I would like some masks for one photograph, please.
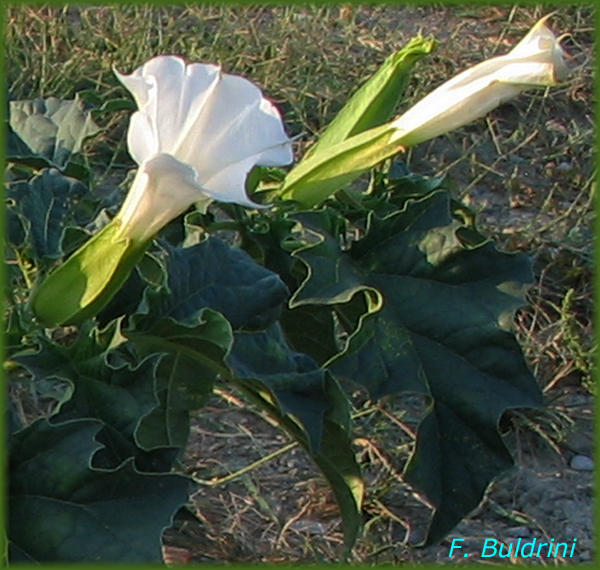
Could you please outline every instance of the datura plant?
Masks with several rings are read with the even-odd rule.
[[[353,444],[353,427],[369,430],[363,414],[350,415],[357,386],[372,400],[410,394],[413,405],[405,420],[413,429],[398,431],[398,444],[411,450],[403,478],[433,509],[423,544],[437,543],[483,500],[488,485],[514,464],[497,425],[507,408],[541,406],[541,393],[510,327],[533,276],[527,256],[503,252],[477,230],[472,213],[451,194],[447,179],[421,177],[393,158],[405,149],[473,121],[525,89],[555,84],[567,75],[562,49],[542,20],[510,53],[478,64],[445,83],[398,117],[393,116],[416,63],[435,49],[435,40],[419,37],[393,55],[356,92],[318,140],[292,168],[292,145],[278,110],[253,83],[210,64],[185,63],[182,57],[159,55],[119,80],[136,100],[127,135],[128,151],[138,167],[127,195],[97,191],[85,165],[76,161],[84,139],[99,132],[93,118],[134,106],[126,99],[103,101],[84,93],[75,100],[11,101],[7,175],[9,283],[16,288],[6,298],[7,369],[11,382],[27,385],[37,401],[50,402],[37,420],[10,409],[9,551],[11,559],[33,562],[95,561],[142,562],[161,560],[161,535],[201,482],[177,472],[188,442],[191,418],[217,392],[234,389],[298,442],[323,473],[339,504],[347,555],[361,532],[364,482]],[[372,169],[371,186],[364,192],[350,186],[356,177]]]
[[[158,56],[128,76],[116,74],[134,96],[139,109],[131,119],[128,135],[128,149],[140,168],[122,208],[113,222],[74,255],[37,289],[32,299],[33,311],[47,325],[77,324],[101,310],[125,281],[150,241],[163,226],[195,203],[203,212],[211,201],[233,202],[249,207],[256,207],[245,194],[246,177],[254,166],[281,166],[292,162],[291,142],[285,134],[279,113],[252,83],[242,78],[224,74],[217,66],[196,64],[186,65],[179,57]],[[285,177],[280,193],[283,198],[294,200],[305,206],[314,206],[373,166],[407,148],[457,128],[478,118],[527,88],[552,85],[565,77],[566,69],[561,48],[553,35],[541,20],[509,54],[491,59],[463,72],[437,89],[391,123],[369,129],[374,118],[360,112],[360,106],[376,105],[405,74],[399,72],[432,48],[432,42],[414,41],[396,58],[399,62],[384,67],[351,102],[323,135],[321,143]],[[69,295],[63,293],[65,283],[69,283]],[[374,86],[383,83],[380,93]]]

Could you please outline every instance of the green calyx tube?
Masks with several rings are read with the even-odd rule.
[[[133,269],[143,256],[150,242],[136,243],[132,239],[121,236],[121,224],[119,220],[113,220],[55,270],[41,283],[34,288],[30,301],[30,306],[37,318],[46,326],[77,325],[94,316],[105,307],[125,282]]]

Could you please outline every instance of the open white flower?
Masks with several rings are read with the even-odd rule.
[[[247,196],[245,190],[246,177],[254,166],[280,166],[292,163],[293,157],[290,140],[285,133],[281,118],[277,110],[253,83],[241,77],[222,73],[220,67],[208,64],[187,64],[178,56],[159,56],[150,60],[129,75],[115,74],[134,97],[139,110],[132,116],[128,133],[128,149],[140,167],[129,193],[117,217],[121,224],[122,234],[138,241],[148,240],[167,223],[194,203],[206,207],[210,201],[232,202],[251,207],[257,207]]]
[[[532,87],[553,85],[565,79],[568,74],[568,69],[564,60],[564,54],[557,39],[546,26],[544,18],[536,24],[522,40],[508,54],[487,60],[463,72],[442,85],[424,98],[392,123],[396,131],[391,139],[407,147],[423,142],[458,128],[483,116],[501,104],[513,98],[521,92]]]

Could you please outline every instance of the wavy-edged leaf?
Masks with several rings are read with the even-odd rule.
[[[232,326],[241,329],[252,329],[266,326],[277,317],[287,296],[287,288],[277,275],[256,264],[248,254],[232,247],[217,238],[209,238],[194,245],[182,248],[165,245],[162,253],[159,257],[167,277],[166,287],[156,290],[146,288],[141,302],[132,316],[132,325],[126,333],[144,354],[160,351],[167,354],[160,366],[156,387],[156,394],[160,404],[142,420],[136,436],[140,445],[146,449],[164,445],[183,446],[187,440],[189,429],[189,412],[203,405],[211,391],[217,374],[229,375],[224,359],[232,343]],[[137,277],[137,287],[143,286],[142,280]],[[126,305],[119,301],[121,309]]]
[[[331,406],[326,390],[326,383],[331,381],[327,373],[318,367],[309,356],[291,350],[284,337],[278,324],[274,324],[266,331],[236,333],[233,348],[227,359],[227,363],[233,370],[236,378],[249,378],[259,381],[276,394],[279,404],[284,412],[293,416],[307,433],[312,450],[318,451],[321,441],[324,415]]]
[[[141,421],[157,404],[154,388],[156,370],[159,359],[155,356],[150,356],[134,368],[126,366],[113,370],[107,367],[105,373],[99,376],[90,376],[84,375],[74,378],[75,388],[72,398],[61,406],[61,410],[53,421],[65,421],[71,419],[91,417],[99,419],[104,423],[104,428],[98,438],[105,446],[94,457],[93,466],[106,469],[114,468],[131,457],[135,458],[137,467],[145,471],[170,471],[176,453],[171,449],[161,449],[153,454],[142,452],[135,443],[134,435]],[[175,447],[167,444],[162,448]]]
[[[141,419],[157,406],[154,387],[156,370],[159,359],[155,354],[134,366],[118,360],[116,354],[110,354],[110,349],[124,342],[117,323],[101,335],[97,329],[82,330],[78,339],[68,347],[43,338],[39,339],[40,347],[35,351],[25,351],[15,356],[14,360],[26,368],[33,376],[34,384],[39,393],[41,388],[46,395],[53,395],[58,400],[59,409],[50,421],[57,422],[90,418],[102,421],[104,426],[98,438],[105,445],[94,457],[93,466],[100,468],[115,468],[130,457],[135,458],[137,468],[147,471],[167,471],[171,468],[175,454],[172,449],[160,449],[153,453],[146,453],[136,445],[134,434]]]
[[[144,319],[144,323],[157,322],[169,316],[180,323],[192,318],[203,308],[210,308],[223,314],[235,329],[255,330],[266,327],[277,318],[288,295],[287,288],[278,276],[258,264],[244,251],[230,246],[216,237],[210,237],[196,245],[184,248],[176,248],[165,245],[164,259],[168,274],[168,289],[156,292],[148,291],[148,300],[140,308],[141,313],[147,312],[146,305],[151,304],[152,310]]]
[[[439,191],[419,200],[409,200],[403,209],[384,218],[371,217],[366,237],[354,243],[348,252],[343,252],[327,233],[327,219],[322,211],[303,215],[302,221],[322,238],[318,244],[295,254],[307,265],[308,277],[293,297],[291,305],[330,305],[349,334],[344,351],[330,360],[329,367],[334,373],[366,386],[374,397],[408,391],[431,397],[430,414],[419,429],[417,447],[406,472],[406,479],[427,496],[436,509],[427,542],[436,542],[480,502],[489,482],[513,463],[497,431],[498,419],[507,408],[541,405],[541,394],[510,328],[514,311],[522,304],[524,291],[532,279],[530,262],[524,255],[499,252],[490,241],[472,246],[460,239],[463,226],[452,217],[449,194]],[[357,293],[362,293],[365,310],[361,315],[347,313],[348,303]]]
[[[162,562],[160,535],[170,524],[174,514],[187,500],[191,482],[188,478],[173,474],[143,474],[136,471],[130,461],[114,471],[95,470],[90,467],[90,458],[101,446],[94,438],[103,425],[99,421],[81,420],[52,425],[45,420],[39,420],[14,436],[10,459],[9,524],[10,553],[14,562]]]
[[[74,100],[61,100],[52,98],[10,102],[10,126],[25,144],[37,155],[49,161],[58,168],[62,169],[66,167],[72,154],[80,152],[83,142],[88,138],[97,134],[101,130],[94,122],[90,112],[85,110],[83,102],[78,98]],[[24,150],[23,147],[14,147],[15,151]]]
[[[125,332],[143,355],[161,352],[165,354],[158,368],[156,382],[154,387],[158,404],[141,421],[136,433],[136,440],[146,451],[165,446],[184,448],[189,434],[189,412],[203,406],[212,392],[214,381],[220,372],[229,373],[223,361],[232,343],[232,333],[230,324],[222,315],[210,309],[201,309],[193,322],[189,316],[185,324],[181,324],[168,317],[149,325],[148,320],[142,321],[147,327],[139,325]]]
[[[80,182],[65,176],[54,169],[45,169],[30,180],[13,182],[9,185],[7,195],[9,199],[9,237],[14,246],[21,248],[26,242],[33,258],[42,258],[57,259],[63,255],[62,242],[65,226],[72,221],[74,206],[87,194],[87,188]]]

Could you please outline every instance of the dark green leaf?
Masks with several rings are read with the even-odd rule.
[[[8,356],[19,350],[22,350],[24,343],[23,338],[31,327],[31,319],[24,315],[23,309],[21,305],[5,306],[4,323],[4,347]]]
[[[289,342],[296,350],[308,354],[320,364],[324,364],[342,349],[336,341],[337,334],[334,317],[331,311],[318,305],[304,305],[291,310],[285,310],[280,320],[281,325]]]
[[[138,448],[134,439],[134,434],[141,419],[157,405],[154,388],[155,370],[158,360],[154,355],[135,366],[117,360],[117,354],[110,354],[110,348],[124,342],[116,323],[101,336],[96,329],[81,332],[79,338],[69,347],[41,338],[39,350],[23,352],[13,358],[34,375],[34,384],[38,390],[43,389],[50,397],[49,388],[57,390],[56,383],[61,381],[71,387],[67,391],[57,392],[55,397],[61,405],[57,414],[51,419],[54,423],[68,420],[92,418],[102,421],[104,425],[100,438],[105,447],[94,456],[94,467],[114,468],[130,457],[135,457],[138,469],[168,471],[175,456],[171,450],[148,454]]]
[[[233,325],[241,328],[263,326],[275,318],[287,294],[287,289],[276,275],[258,265],[245,253],[229,246],[217,238],[210,238],[196,245],[184,248],[175,248],[167,245],[160,259],[168,276],[167,287],[159,290],[146,289],[142,302],[132,318],[132,325],[126,333],[144,355],[159,351],[167,354],[159,368],[155,390],[159,405],[143,418],[136,435],[137,443],[147,450],[162,446],[184,447],[189,431],[189,412],[202,406],[211,392],[217,374],[230,374],[223,361],[232,343],[231,324],[215,310],[222,311]],[[143,286],[144,279],[137,278],[137,286]],[[125,306],[120,302],[120,311]]]
[[[235,383],[302,445],[317,464],[332,487],[342,514],[346,546],[352,548],[361,527],[361,508],[364,483],[356,461],[349,434],[350,412],[347,398],[335,380],[329,373],[320,368],[308,356],[291,351],[276,324],[266,331],[251,333],[236,333],[234,347],[228,360],[236,374]]]
[[[8,132],[6,153],[8,157],[25,156],[34,156],[35,154],[10,125],[7,125]]]
[[[77,204],[87,193],[86,187],[78,181],[66,177],[54,169],[45,169],[31,180],[14,182],[9,186],[7,194],[11,204],[9,208],[9,237],[15,246],[22,247],[25,239],[31,249],[31,253],[34,258],[45,258],[55,259],[63,256],[62,240],[65,224],[73,222],[73,215]]]
[[[136,433],[136,439],[139,445],[148,450],[163,446],[184,447],[188,439],[189,427],[189,412],[203,406],[212,391],[214,380],[219,372],[228,373],[224,363],[224,359],[232,343],[232,334],[229,322],[221,314],[206,308],[198,314],[195,323],[188,320],[186,324],[179,324],[171,318],[166,318],[153,324],[146,330],[139,326],[126,333],[143,354],[151,354],[159,350],[166,354],[159,367],[155,386],[156,394],[159,404],[143,418]]]
[[[453,218],[449,194],[436,192],[422,199],[408,201],[403,209],[382,219],[372,216],[366,236],[344,253],[327,233],[327,220],[323,212],[308,213],[301,219],[322,237],[318,244],[296,254],[308,266],[308,278],[293,298],[291,305],[330,305],[350,336],[343,352],[328,362],[332,372],[366,386],[374,397],[403,392],[414,392],[432,398],[431,414],[419,429],[417,449],[407,470],[407,480],[426,494],[436,509],[427,543],[438,540],[481,501],[488,483],[512,463],[497,430],[498,419],[507,408],[541,405],[540,391],[510,330],[514,310],[522,304],[523,294],[532,277],[530,263],[524,255],[500,253],[490,241],[473,246],[461,240],[462,225]],[[365,311],[359,316],[347,314],[348,301],[359,292],[365,298]]]
[[[344,540],[347,552],[349,553],[360,533],[362,526],[362,504],[365,486],[361,471],[356,459],[351,438],[346,430],[339,424],[326,418],[324,423],[321,448],[318,454],[311,455],[332,488],[341,512],[344,532]]]
[[[70,345],[56,343],[44,336],[37,337],[38,348],[25,350],[15,355],[14,360],[26,368],[33,376],[35,380],[41,380],[45,378],[56,378],[68,380],[81,376],[98,377],[109,374],[116,368],[108,367],[107,355],[109,349],[120,345],[125,340],[121,335],[118,327],[116,324],[102,333],[89,325],[82,328],[77,337]]]
[[[174,512],[187,501],[190,481],[183,476],[143,474],[136,471],[130,461],[115,471],[101,471],[90,468],[90,457],[101,446],[93,439],[101,427],[101,422],[82,420],[52,426],[46,420],[40,420],[15,435],[10,459],[9,540],[14,561],[57,562],[161,562],[161,533],[170,525]]]
[[[105,447],[94,456],[93,466],[107,469],[114,468],[130,457],[136,457],[138,468],[147,469],[148,459],[135,445],[134,434],[141,419],[153,409],[157,403],[154,391],[155,370],[157,363],[157,357],[150,357],[134,368],[124,367],[115,370],[107,367],[95,376],[83,374],[73,379],[75,386],[73,397],[62,406],[60,412],[53,420],[61,422],[66,420],[84,418],[97,418],[104,423],[101,441]],[[172,465],[168,461],[173,455],[167,452],[167,457],[159,470],[168,471]]]
[[[106,326],[109,322],[122,316],[133,315],[137,310],[140,305],[145,291],[147,287],[158,288],[164,286],[167,281],[167,275],[166,268],[162,261],[149,252],[145,253],[125,283],[117,292],[108,305],[97,315],[97,319],[101,326]]]
[[[243,227],[241,231],[242,242],[240,247],[246,251],[263,266],[278,275],[288,287],[295,287],[296,283],[291,274],[296,263],[289,253],[289,248],[293,246],[292,230],[296,223],[285,215],[278,213],[266,219],[260,216],[251,227]]]
[[[163,357],[157,374],[156,393],[159,404],[154,408],[142,419],[136,433],[136,441],[144,450],[151,450],[162,447],[172,447],[183,451],[188,441],[190,426],[190,411],[196,410],[206,405],[212,392],[214,376],[207,377],[200,373],[197,361],[177,352]]]
[[[259,265],[246,253],[230,246],[217,238],[211,237],[196,245],[185,248],[174,248],[166,245],[165,255],[168,274],[168,291],[153,292],[149,291],[146,305],[153,310],[142,306],[140,312],[149,311],[144,323],[157,322],[169,316],[180,323],[192,318],[203,308],[210,308],[223,314],[235,329],[251,329],[264,328],[276,319],[287,296],[287,289],[278,276]]]
[[[308,356],[291,350],[285,340],[278,325],[273,325],[266,331],[251,333],[236,333],[233,349],[227,360],[237,378],[247,378],[258,380],[276,394],[279,403],[284,412],[294,416],[309,436],[310,444],[315,451],[319,449],[322,434],[323,416],[331,405],[325,391],[326,373]]]

